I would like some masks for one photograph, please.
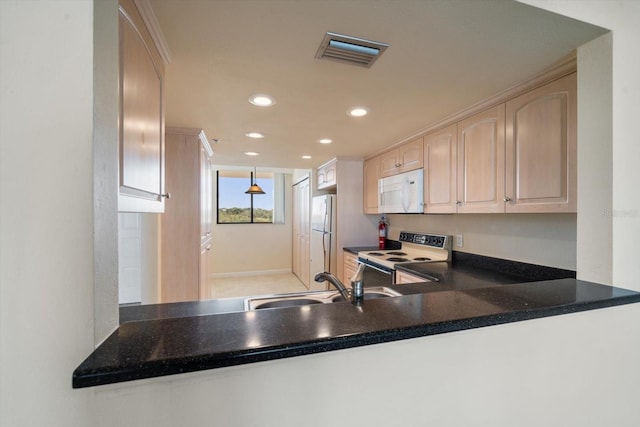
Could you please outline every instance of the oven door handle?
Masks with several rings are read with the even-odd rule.
[[[394,273],[391,271],[385,270],[381,268],[375,266],[371,264],[364,262],[360,260],[357,260],[357,263],[360,264],[364,265],[371,268],[388,275],[392,275]]]

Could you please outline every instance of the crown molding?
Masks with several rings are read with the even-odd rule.
[[[165,65],[170,63],[172,59],[172,56],[165,38],[161,30],[153,9],[148,0],[133,0],[151,36]]]

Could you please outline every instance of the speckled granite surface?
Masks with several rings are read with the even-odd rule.
[[[78,388],[257,362],[431,335],[624,304],[640,302],[640,293],[572,279],[560,279],[547,281],[434,292],[425,292],[397,297],[368,300],[358,307],[346,302],[200,316],[180,317],[124,323],[73,372],[73,387]]]

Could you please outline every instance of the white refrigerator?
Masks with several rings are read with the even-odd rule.
[[[313,197],[312,202],[311,221],[310,256],[311,290],[325,290],[329,286],[328,282],[318,283],[313,280],[316,274],[320,272],[330,272],[337,275],[337,240],[335,235],[336,225],[336,195],[324,195],[322,196]]]

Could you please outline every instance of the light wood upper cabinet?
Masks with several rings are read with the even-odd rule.
[[[506,102],[506,201],[505,212],[576,212],[576,189],[577,185],[576,156],[576,74],[574,73]]]
[[[365,161],[363,167],[364,189],[364,214],[375,214],[379,213],[378,206],[378,180],[380,177],[380,157],[375,157]]]
[[[337,182],[337,173],[336,166],[338,160],[334,159],[321,166],[317,169],[317,189],[319,190],[332,188],[336,186]]]
[[[501,104],[472,116],[458,123],[457,160],[457,191],[458,213],[491,213],[504,212],[504,172],[505,139],[504,135],[505,123],[505,105]]]
[[[164,64],[137,8],[131,0],[122,0],[119,9],[120,65],[120,81],[119,178],[119,211],[140,212],[164,212],[164,200],[162,196],[164,189],[164,125],[163,92]]]
[[[380,156],[380,177],[386,177],[413,170],[418,169],[423,167],[423,136],[405,144]]]
[[[439,131],[424,136],[424,213],[455,213],[457,209],[456,200],[457,142],[457,125],[453,124]]]

